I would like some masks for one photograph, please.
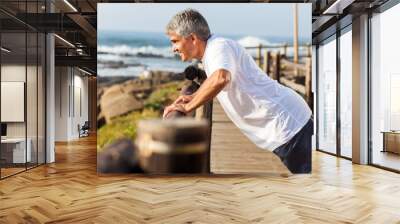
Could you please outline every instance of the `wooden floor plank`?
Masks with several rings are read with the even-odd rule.
[[[369,166],[356,165],[348,161],[318,152],[313,152],[313,173],[308,175],[295,175],[281,176],[286,171],[280,167],[280,161],[270,162],[271,157],[260,160],[262,163],[252,166],[247,161],[258,162],[258,151],[254,155],[246,155],[243,160],[238,159],[238,155],[233,155],[231,162],[228,156],[222,157],[217,154],[223,154],[220,148],[213,152],[212,167],[221,172],[234,171],[243,166],[247,171],[269,170],[266,175],[252,174],[197,176],[168,176],[146,177],[139,175],[121,175],[99,176],[96,172],[96,137],[93,136],[66,144],[56,144],[56,163],[42,166],[0,181],[0,223],[157,223],[386,223],[400,223],[400,175]],[[241,147],[249,154],[255,148]],[[223,118],[222,114],[215,116],[216,121]],[[220,129],[219,124],[214,124],[215,131]],[[224,141],[215,137],[213,143]],[[237,153],[232,146],[230,153]],[[233,133],[237,138],[241,138],[238,133]]]
[[[212,135],[211,140],[211,171],[215,173],[222,174],[236,173],[239,174],[252,174],[256,173],[265,174],[279,173],[280,174],[286,174],[290,173],[277,156],[270,151],[261,149],[257,147],[245,136],[239,130],[230,120],[226,115],[218,101],[214,101],[213,109]]]

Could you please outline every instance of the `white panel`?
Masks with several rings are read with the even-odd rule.
[[[352,156],[352,31],[349,31],[340,37],[340,119],[341,135],[340,139],[341,147],[341,155],[351,158]]]
[[[46,152],[46,163],[55,162],[55,146],[54,142],[55,132],[55,60],[55,43],[53,34],[48,34],[46,43],[47,45],[46,49],[47,49],[46,55],[47,65],[47,70],[46,81],[47,85],[46,87],[47,93],[46,91],[47,99],[46,97],[47,104],[46,111],[47,111],[46,136],[47,147]],[[54,9],[52,4],[50,4],[50,1],[46,1],[48,5],[47,6],[50,10],[51,13]]]
[[[1,82],[1,122],[24,122],[24,82]]]
[[[336,40],[333,40],[323,45],[320,45],[318,55],[318,86],[317,88],[319,93],[318,96],[318,128],[319,132],[318,139],[318,148],[327,152],[336,153],[336,107],[337,109],[336,100],[336,85],[337,81],[336,76]]]
[[[74,117],[72,121],[72,133],[73,138],[77,138],[79,134],[78,131],[78,127],[79,123],[81,126],[82,124],[80,124],[81,115],[81,88],[79,87],[75,87],[74,90]]]
[[[78,120],[80,119],[81,115],[81,88],[79,87],[75,87],[75,91],[74,96],[75,97],[74,104],[74,117],[78,118]]]
[[[13,151],[13,163],[20,163],[31,162],[32,160],[32,152],[31,154],[32,148],[32,139],[27,138],[28,144],[28,146],[25,151],[25,139],[15,139],[15,147]]]
[[[390,91],[390,118],[390,130],[400,130],[400,102],[399,98],[400,92],[400,74],[391,74]]]
[[[368,40],[367,36],[368,32],[368,15],[362,15],[353,20],[352,27],[352,73],[353,77],[352,82],[352,96],[353,94],[352,104],[352,162],[360,164],[368,164],[368,71]]]

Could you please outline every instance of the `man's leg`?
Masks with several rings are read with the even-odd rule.
[[[312,144],[313,125],[313,121],[311,118],[304,127],[288,142],[274,150],[273,152],[280,157],[281,160],[292,173],[310,173],[312,168],[311,162]]]

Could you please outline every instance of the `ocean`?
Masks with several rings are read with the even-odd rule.
[[[99,31],[98,36],[98,54],[97,59],[98,63],[97,70],[99,76],[137,76],[146,70],[159,70],[179,72],[183,71],[191,62],[182,62],[179,57],[175,56],[172,51],[171,45],[167,36],[163,33],[141,32],[107,31]],[[220,35],[228,38],[236,40],[243,46],[257,46],[258,44],[269,45],[279,45],[285,43],[291,43],[291,38],[273,37],[252,36],[236,35],[238,36],[229,35]],[[256,55],[256,50],[249,50],[249,54]]]

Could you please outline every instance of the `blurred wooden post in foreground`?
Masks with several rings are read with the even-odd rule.
[[[136,141],[138,158],[140,166],[146,173],[157,174],[184,173],[208,173],[209,155],[208,149],[210,132],[208,121],[204,120],[198,121],[194,119],[187,118],[181,119],[162,120],[158,119],[148,120],[141,120],[138,124]]]

